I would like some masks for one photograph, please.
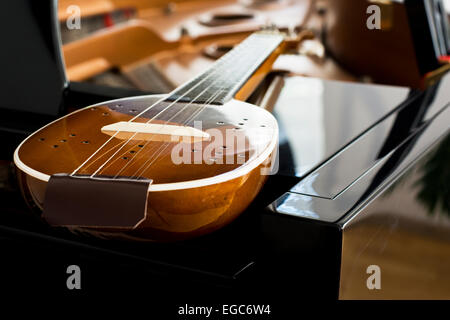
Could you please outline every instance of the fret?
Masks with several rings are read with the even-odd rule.
[[[276,33],[254,33],[231,51],[215,62],[212,67],[189,82],[175,90],[166,100],[173,101],[194,102],[203,104],[205,103],[221,105],[230,100],[252,75],[279,46],[284,39],[283,35]]]

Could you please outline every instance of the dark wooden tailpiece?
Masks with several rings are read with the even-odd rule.
[[[153,180],[135,180],[123,178],[118,178],[79,176],[70,176],[66,174],[55,174],[50,179],[47,185],[44,207],[43,217],[50,225],[56,226],[100,227],[109,228],[134,229],[146,216],[148,189]]]
[[[284,41],[284,36],[277,33],[263,32],[253,34],[231,51],[215,62],[213,66],[203,73],[185,85],[179,88],[166,99],[169,101],[178,101],[204,103],[222,105],[232,98],[235,94],[255,72],[279,46]]]

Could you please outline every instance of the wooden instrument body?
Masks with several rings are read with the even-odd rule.
[[[421,76],[419,71],[406,10],[405,4],[401,2],[389,1],[373,1],[374,4],[381,8],[381,30],[370,30],[366,24],[370,15],[366,12],[369,5],[366,1],[352,0],[343,0],[339,1],[327,0],[326,4],[328,9],[324,18],[326,22],[326,45],[328,50],[343,67],[358,76],[369,75],[375,82],[393,85],[407,86],[417,88],[421,88]],[[355,43],[359,44],[356,49]],[[383,59],[378,58],[382,55]]]
[[[263,109],[237,100],[232,100],[222,105],[199,105],[177,102],[171,112],[183,110],[188,105],[185,116],[192,115],[194,108],[202,107],[198,117],[205,132],[231,132],[246,140],[240,146],[229,139],[222,143],[218,138],[211,141],[180,142],[129,140],[114,138],[100,130],[106,125],[134,119],[141,112],[165,96],[152,95],[110,101],[79,110],[51,123],[26,139],[16,150],[15,159],[21,188],[29,204],[42,211],[44,202],[47,183],[51,175],[58,173],[71,173],[81,166],[77,174],[94,174],[108,176],[144,177],[154,180],[149,188],[146,218],[136,227],[128,230],[67,226],[72,229],[86,231],[96,234],[163,241],[170,241],[194,237],[217,230],[232,221],[248,206],[258,193],[267,177],[260,170],[270,165],[278,138],[277,122],[271,114]],[[203,153],[201,163],[186,163],[176,164],[172,161],[173,149],[183,143],[188,145],[193,161],[196,152]],[[132,121],[145,122],[155,117],[168,102],[166,101]],[[106,143],[101,152],[84,165],[81,164]],[[165,124],[171,119],[168,114],[166,119],[160,116],[156,121]],[[169,121],[177,126],[183,121]],[[104,162],[108,164],[96,173]],[[209,148],[211,153],[203,152]],[[163,150],[159,154],[154,150]],[[178,115],[177,120],[184,119]]]
[[[149,3],[140,1],[96,1],[77,1],[62,1],[59,6],[60,21],[67,19],[67,7],[74,4],[80,6],[82,14],[104,14],[116,9],[138,8],[138,15],[132,19],[112,27],[103,29],[88,36],[63,45],[63,51],[67,75],[71,81],[84,81],[109,70],[118,69],[128,77],[131,71],[149,64],[154,64],[158,71],[175,87],[183,83],[195,74],[208,68],[215,61],[204,53],[214,47],[232,47],[270,22],[280,28],[286,30],[295,26],[301,26],[306,20],[312,9],[311,1],[276,1],[246,6],[237,1],[177,1],[176,10],[171,14],[164,13],[162,2]],[[207,25],[203,23],[207,17],[222,16],[223,25]],[[151,90],[143,84],[136,83],[131,75],[131,80],[139,89],[150,92],[162,92],[157,90]],[[249,14],[252,18],[239,20],[231,19],[238,14]],[[182,71],[184,75],[179,82]],[[184,30],[188,33],[184,34],[180,30]],[[175,76],[172,75],[175,67]]]

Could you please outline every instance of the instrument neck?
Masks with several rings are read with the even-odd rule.
[[[278,33],[254,33],[232,50],[214,63],[214,65],[206,71],[189,82],[175,90],[167,99],[170,101],[196,102],[197,103],[222,105],[235,96],[238,92],[255,73],[277,50],[283,42],[284,36]]]

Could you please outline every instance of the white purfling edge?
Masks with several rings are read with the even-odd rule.
[[[236,169],[213,177],[200,179],[187,182],[182,182],[158,184],[150,184],[148,191],[168,191],[186,189],[197,188],[224,182],[238,178],[247,174],[261,164],[274,151],[278,138],[278,123],[271,113],[263,109],[266,112],[273,118],[275,126],[274,130],[275,132],[274,137],[268,147],[257,157],[251,162],[239,167]],[[19,157],[18,152],[21,147],[34,133],[21,142],[14,152],[14,163],[19,169],[31,176],[41,181],[48,182],[50,178],[50,175],[45,174],[31,168],[22,162]],[[70,115],[92,107],[112,103],[116,101],[122,101],[135,98],[131,97],[129,98],[111,100],[88,106],[84,108],[75,111],[61,118],[59,118],[51,122],[40,129],[41,130]],[[152,97],[164,96],[162,95],[149,95]],[[147,96],[139,96],[139,98],[144,98]],[[238,101],[241,103],[246,103],[244,102]]]

